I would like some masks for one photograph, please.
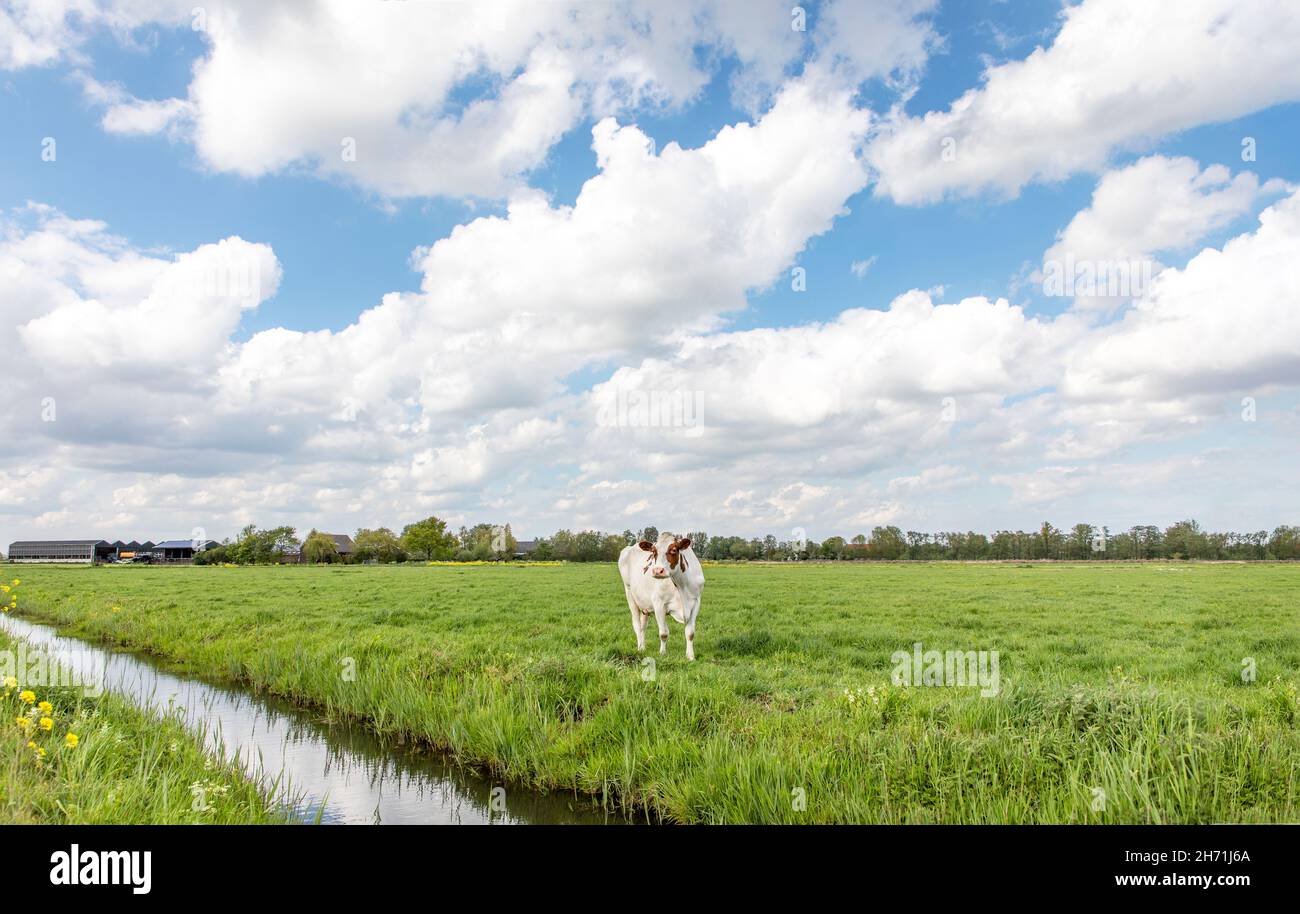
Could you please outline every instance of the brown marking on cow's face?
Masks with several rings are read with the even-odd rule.
[[[647,540],[641,540],[638,545],[644,551],[655,553],[655,548],[654,544]]]
[[[676,568],[680,559],[681,570],[685,570],[687,566],[686,558],[680,553],[690,546],[691,542],[690,538],[686,537],[675,541],[668,546],[666,556],[670,568]]]

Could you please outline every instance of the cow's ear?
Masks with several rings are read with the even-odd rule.
[[[641,540],[639,543],[639,547],[643,550],[648,552],[653,549],[653,545],[650,541],[646,540]]]
[[[690,547],[691,543],[691,539],[689,537],[685,537],[678,541],[677,541],[676,545],[679,550],[683,550]]]

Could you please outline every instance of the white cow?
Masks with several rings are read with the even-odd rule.
[[[695,660],[693,642],[704,582],[701,564],[692,551],[690,538],[678,539],[664,532],[656,543],[645,540],[625,548],[620,554],[619,565],[639,650],[645,650],[645,632],[648,616],[655,615],[659,633],[661,654],[667,653],[668,628],[667,619],[670,615],[685,626],[687,660]]]

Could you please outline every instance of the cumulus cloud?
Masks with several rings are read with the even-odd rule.
[[[873,0],[869,3],[828,2],[809,34],[793,28],[789,3],[711,0],[695,3],[359,3],[325,0],[306,15],[300,4],[255,0],[212,0],[192,24],[173,9],[143,1],[97,5],[85,0],[42,13],[24,6],[10,53],[0,61],[14,68],[66,58],[85,64],[77,49],[96,24],[127,32],[148,22],[196,27],[207,40],[207,53],[196,62],[186,98],[138,100],[122,86],[101,86],[87,77],[87,97],[106,108],[101,124],[111,133],[134,134],[166,131],[191,138],[201,160],[212,168],[252,177],[299,166],[392,197],[436,195],[501,198],[518,193],[528,172],[544,164],[550,148],[580,121],[645,109],[676,109],[696,99],[724,59],[734,59],[733,93],[737,102],[757,117],[806,61],[849,89],[863,80],[895,75],[904,80],[919,71],[935,39],[928,18],[935,0]]]
[[[80,294],[19,327],[19,336],[31,356],[53,371],[80,371],[84,369],[110,369],[122,372],[165,369],[199,378],[214,369],[243,311],[255,307],[277,291],[281,269],[270,247],[232,237],[215,244],[204,245],[167,263],[145,258],[131,258],[138,276],[122,275],[120,260],[104,273],[82,273]],[[142,299],[128,303],[112,300],[123,285],[145,291]]]
[[[898,296],[886,310],[849,309],[832,321],[776,329],[682,332],[656,353],[657,339],[624,351],[625,365],[587,392],[519,396],[513,387],[466,403],[459,419],[425,396],[463,369],[400,344],[423,320],[437,319],[440,271],[430,270],[420,293],[394,293],[340,334],[265,331],[237,344],[229,329],[249,302],[168,297],[184,320],[157,308],[168,276],[190,277],[240,251],[278,279],[273,252],[232,238],[171,259],[137,252],[102,225],[34,206],[11,218],[0,246],[0,267],[16,278],[1,301],[18,345],[7,358],[13,380],[4,404],[9,465],[0,481],[6,512],[55,533],[74,521],[187,517],[187,524],[228,530],[257,517],[313,517],[326,510],[369,524],[426,508],[458,520],[501,509],[528,528],[650,523],[774,532],[844,530],[924,517],[934,498],[968,497],[991,484],[1009,487],[1017,505],[1059,505],[1122,480],[1161,486],[1161,464],[1116,460],[1132,443],[1183,434],[1248,393],[1299,386],[1300,193],[1263,210],[1258,227],[1161,274],[1152,291],[1113,324],[1033,317],[1005,301],[976,297],[945,303],[920,290]],[[688,397],[669,423],[628,421],[629,395],[659,393]],[[530,339],[506,334],[495,338],[490,366],[532,359]],[[119,335],[112,321],[131,328],[169,320],[166,345],[146,333]],[[179,382],[166,380],[177,362],[207,368]],[[57,400],[57,422],[38,420],[44,396]],[[612,151],[606,168],[623,167]]]
[[[867,116],[852,106],[847,93],[797,81],[788,86],[762,120],[728,127],[698,150],[670,144],[659,152],[638,128],[603,119],[592,132],[600,172],[586,183],[573,206],[552,206],[535,192],[513,198],[505,215],[477,218],[416,255],[415,263],[424,276],[419,293],[392,294],[342,332],[297,333],[278,329],[257,335],[223,369],[223,387],[231,409],[249,401],[313,399],[309,378],[342,371],[356,378],[352,394],[363,409],[400,391],[414,398],[426,414],[460,414],[538,404],[562,391],[561,378],[589,363],[668,348],[688,333],[712,327],[720,315],[744,307],[746,290],[770,284],[812,237],[829,229],[847,199],[865,184],[865,174],[853,151],[867,129]]]
[[[132,30],[151,22],[176,25],[190,20],[190,8],[165,0],[20,0],[5,0],[0,5],[0,69],[13,70],[50,65],[66,61],[81,63],[86,59],[81,49],[88,37],[97,29],[108,29],[124,41],[129,41]]]
[[[949,197],[987,193],[1012,198],[1030,181],[1058,181],[1076,173],[1103,169],[1114,153],[1199,124],[1227,121],[1280,102],[1300,99],[1300,70],[1294,66],[1294,48],[1300,44],[1300,8],[1287,0],[1242,4],[1227,0],[1188,0],[1173,7],[1125,0],[1083,0],[1062,10],[1062,25],[1049,48],[1038,48],[1026,58],[987,66],[979,87],[968,90],[947,109],[913,117],[898,106],[867,150],[878,179],[874,193],[904,204],[928,203]]]
[[[942,491],[975,481],[975,477],[969,471],[957,466],[947,464],[927,468],[917,475],[896,477],[889,481],[888,492]]]
[[[760,121],[727,127],[701,148],[655,147],[639,129],[605,120],[592,133],[600,170],[571,206],[552,206],[533,192],[517,195],[504,215],[473,220],[415,255],[424,278],[419,291],[393,292],[342,331],[297,332],[275,327],[234,343],[239,316],[275,293],[281,270],[270,248],[235,237],[169,258],[135,250],[101,223],[73,218],[36,204],[5,220],[0,266],[12,278],[0,305],[20,347],[22,389],[2,405],[26,443],[41,439],[78,454],[115,473],[134,462],[184,462],[188,474],[222,471],[236,477],[265,461],[297,463],[324,451],[339,473],[350,462],[370,465],[375,496],[400,500],[413,489],[431,499],[491,482],[553,446],[565,424],[544,411],[564,394],[563,378],[581,366],[668,350],[745,303],[745,291],[775,280],[812,236],[825,231],[866,179],[855,153],[868,119],[850,103],[849,92],[801,81],[790,84]],[[40,423],[36,406],[46,393],[58,401],[59,422]]]
[[[1,299],[20,345],[7,410],[9,465],[0,480],[4,511],[55,534],[74,523],[138,524],[183,516],[186,525],[230,530],[251,520],[339,517],[372,525],[428,508],[458,522],[502,510],[522,529],[643,524],[814,536],[924,518],[936,498],[968,498],[992,485],[1010,488],[1014,505],[1061,505],[1095,491],[1164,483],[1195,462],[1149,463],[1115,458],[1141,436],[1176,434],[1203,405],[1236,391],[1300,385],[1300,330],[1289,315],[1299,297],[1300,194],[1264,209],[1258,227],[1161,274],[1155,289],[1114,324],[1032,316],[1005,301],[976,297],[945,303],[920,290],[898,296],[886,310],[849,309],[832,321],[775,329],[682,332],[658,352],[628,348],[623,366],[589,391],[552,393],[515,402],[475,401],[464,420],[420,398],[459,370],[393,346],[423,319],[436,319],[441,272],[430,269],[420,293],[394,293],[340,334],[264,331],[239,344],[202,321],[192,329],[198,364],[218,365],[212,384],[134,384],[128,405],[121,402],[119,372],[150,362],[109,347],[104,360],[56,364],[41,322],[97,299],[123,315],[148,306],[161,280],[244,244],[270,271],[274,255],[236,238],[171,259],[138,253],[102,226],[35,206],[7,226],[0,269],[20,264],[18,294]],[[631,392],[699,395],[678,424],[628,423],[607,405]],[[491,364],[530,359],[528,338],[497,337]],[[59,421],[42,424],[34,417],[46,392],[58,399]],[[241,307],[203,302],[228,323]],[[659,167],[642,148],[627,167]],[[623,167],[614,146],[605,165],[611,175]]]
[[[1073,290],[1076,308],[1116,308],[1124,299],[1144,293],[1144,284],[1164,267],[1154,256],[1165,251],[1184,251],[1251,211],[1263,194],[1284,190],[1282,181],[1261,182],[1249,171],[1233,176],[1225,165],[1212,165],[1202,170],[1193,159],[1151,156],[1105,174],[1094,191],[1090,206],[1076,214],[1044,255],[1044,269],[1061,287]]]
[[[88,101],[105,109],[100,124],[107,132],[120,135],[145,135],[165,132],[170,136],[177,137],[194,112],[192,106],[186,99],[140,100],[118,83],[104,84],[85,72],[79,74],[84,95]]]
[[[1207,248],[1196,255],[1181,269],[1167,269],[1156,278],[1151,289],[1121,320],[1096,330],[1070,356],[1062,387],[1063,394],[1079,404],[1107,404],[1107,409],[1145,416],[1165,404],[1176,403],[1185,415],[1200,396],[1219,396],[1300,382],[1300,222],[1300,192],[1295,192],[1260,213],[1258,228],[1229,240],[1221,249]]]

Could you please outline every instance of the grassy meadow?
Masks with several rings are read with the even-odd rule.
[[[1300,729],[1295,685],[1300,679],[1300,566],[1271,564],[838,564],[823,565],[709,566],[693,665],[685,661],[681,627],[670,622],[669,654],[648,670],[638,653],[615,566],[23,567],[17,613],[83,637],[143,649],[197,673],[236,681],[319,709],[322,716],[359,720],[380,733],[437,747],[509,784],[577,793],[638,818],[676,822],[1300,822]],[[984,698],[977,689],[891,685],[892,655],[920,641],[926,649],[999,651],[1000,692]],[[1254,661],[1256,679],[1243,682],[1243,663]]]

